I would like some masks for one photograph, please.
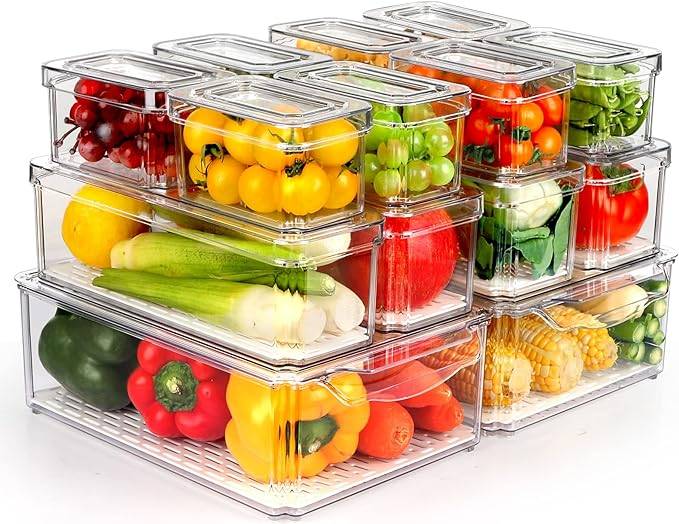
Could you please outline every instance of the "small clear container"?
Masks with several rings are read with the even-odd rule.
[[[585,163],[586,169],[584,188],[579,197],[577,219],[575,265],[583,269],[608,269],[656,253],[660,248],[660,242],[666,169],[670,164],[670,143],[653,138],[648,145],[632,151],[600,155],[569,152],[569,158]]]
[[[374,331],[375,273],[379,245],[382,239],[382,219],[375,211],[357,216],[341,225],[304,233],[280,233],[206,211],[165,196],[105,183],[82,172],[39,160],[31,163],[31,179],[36,197],[38,244],[38,268],[42,277],[87,294],[102,303],[124,307],[132,314],[149,316],[155,322],[169,322],[175,328],[249,355],[275,363],[302,362],[348,351],[369,344]],[[354,258],[369,261],[348,286],[340,283],[331,276]]]
[[[389,53],[421,42],[420,36],[405,31],[367,22],[335,18],[320,18],[273,25],[269,29],[271,42],[329,55],[335,60],[360,62],[386,68],[389,63]]]
[[[221,73],[195,65],[185,65],[161,59],[152,55],[128,51],[106,51],[98,53],[51,61],[43,65],[43,85],[49,89],[51,156],[54,161],[87,170],[97,175],[124,183],[154,189],[164,189],[176,186],[177,172],[174,127],[166,112],[166,94],[171,88],[196,84],[220,77],[234,76],[230,73]]]
[[[476,382],[476,394],[459,403],[445,381],[483,360],[488,316],[477,313],[410,336],[382,336],[360,353],[331,359],[317,365],[277,368],[224,352],[224,348],[180,332],[173,332],[113,304],[105,306],[44,281],[33,272],[17,276],[22,306],[26,399],[33,412],[42,413],[217,492],[273,516],[304,514],[456,452],[473,449],[480,437],[481,381]],[[181,390],[204,394],[196,404],[189,393],[179,398],[167,386],[168,382]],[[95,378],[82,376],[81,363],[102,372]]]
[[[569,162],[566,167],[520,178],[497,178],[491,175],[479,176],[463,172],[462,182],[464,186],[476,188],[483,193],[484,207],[483,215],[479,220],[475,256],[474,279],[474,292],[488,297],[516,297],[548,288],[571,278],[575,256],[575,225],[578,196],[583,188],[584,165],[576,162]]]
[[[180,198],[218,212],[276,229],[313,229],[360,214],[364,205],[363,161],[365,136],[371,124],[370,104],[329,93],[324,93],[261,76],[240,76],[225,82],[218,81],[184,89],[173,90],[168,97],[168,112],[176,127]]]
[[[503,175],[523,175],[565,165],[566,160],[568,124],[567,119],[570,92],[574,84],[574,65],[570,62],[523,51],[509,51],[501,46],[480,42],[469,42],[450,40],[439,40],[425,43],[392,53],[391,64],[394,69],[462,84],[472,88],[472,109],[465,122],[463,166],[468,169]]]
[[[662,250],[657,256],[606,272],[576,271],[572,282],[566,286],[518,301],[494,301],[481,299],[474,305],[492,314],[485,355],[482,427],[486,432],[512,432],[647,378],[654,378],[663,370],[670,276],[676,253]],[[464,399],[464,386],[473,382],[475,369],[471,369],[455,376],[450,384],[457,398]]]
[[[487,39],[513,50],[529,50],[572,61],[576,64],[576,85],[571,93],[568,143],[570,147],[592,152],[611,152],[632,149],[648,143],[652,135],[652,121],[655,78],[661,69],[661,54],[659,50],[622,42],[551,28],[531,28]]]
[[[446,195],[458,190],[465,114],[470,113],[469,87],[435,80],[354,62],[339,61],[287,71],[276,75],[277,78],[315,89],[331,91],[338,94],[362,100],[371,103],[373,125],[366,137],[364,164],[365,168],[366,200],[371,203],[400,206]]]
[[[271,76],[278,72],[298,67],[322,63],[332,60],[327,55],[275,44],[257,39],[231,34],[210,34],[160,42],[153,45],[154,54],[165,58],[193,64],[208,64],[212,67],[233,72],[237,74]]]
[[[477,40],[493,35],[530,27],[526,22],[497,15],[440,2],[423,1],[378,8],[364,12],[364,17],[370,20],[401,27],[422,35],[423,40],[440,39]]]
[[[384,332],[396,331],[407,332],[468,313],[472,305],[472,287],[476,226],[482,211],[483,200],[480,192],[472,188],[464,188],[457,195],[410,206],[374,208],[384,216],[384,239],[379,251],[377,267],[376,320],[377,329]],[[338,281],[355,290],[360,288],[360,276],[368,270],[370,258],[365,256],[354,257],[337,272],[332,274]]]

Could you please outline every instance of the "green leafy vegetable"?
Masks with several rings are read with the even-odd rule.
[[[552,271],[556,273],[562,262],[567,250],[570,238],[572,207],[572,201],[570,198],[562,209],[556,221],[554,228],[553,255]]]

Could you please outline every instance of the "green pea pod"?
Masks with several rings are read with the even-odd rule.
[[[592,128],[596,125],[589,120],[569,120],[569,125],[577,127],[583,129],[588,129]]]
[[[625,136],[625,128],[619,116],[612,119],[612,124],[610,132],[612,136]]]
[[[598,115],[602,110],[602,108],[596,105],[578,100],[571,99],[570,106],[570,115],[569,117],[570,121],[588,121]]]
[[[571,96],[571,103],[575,100],[590,103],[601,107],[610,109],[618,107],[620,103],[620,100],[615,90],[608,89],[610,86],[605,86],[601,87],[595,86],[588,86],[580,84],[577,84],[572,91]]]
[[[588,130],[576,127],[570,126],[569,129],[568,142],[570,146],[579,147],[587,147],[595,142],[593,133]]]
[[[626,132],[626,136],[630,136],[634,134],[638,131],[645,121],[649,111],[652,99],[653,98],[649,96],[643,103],[639,109],[641,113],[637,117],[637,124],[627,129]]]
[[[620,64],[619,66],[625,73],[632,74],[636,74],[640,71],[640,67],[636,64],[632,63],[627,63],[629,64]]]
[[[629,136],[629,129],[633,129],[636,125],[638,121],[638,117],[634,115],[627,114],[620,117],[621,123],[624,129],[624,132],[622,136]]]
[[[612,65],[599,66],[590,64],[578,63],[576,66],[576,74],[578,78],[585,78],[595,80],[602,80],[609,81],[622,79],[625,75],[625,70]]]

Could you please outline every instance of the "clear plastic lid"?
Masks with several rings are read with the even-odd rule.
[[[484,192],[484,204],[501,204],[505,195],[516,192],[516,197],[529,186],[534,186],[539,184],[543,187],[552,187],[555,194],[568,194],[580,191],[584,188],[584,179],[585,167],[581,162],[569,161],[564,167],[545,170],[534,174],[518,177],[490,173],[463,171],[462,176],[464,185],[468,187],[480,187]],[[544,198],[553,195],[542,191],[536,198]],[[523,201],[519,198],[512,198],[511,201]],[[549,183],[555,181],[557,184]],[[531,194],[526,191],[526,195]]]
[[[564,60],[551,58],[534,53],[522,51],[509,51],[501,46],[483,42],[463,42],[452,40],[442,40],[429,42],[391,53],[391,60],[397,64],[397,68],[402,63],[425,66],[445,72],[502,84],[522,84],[539,81],[549,81],[550,87],[557,92],[569,89],[574,85],[575,75],[574,63]],[[524,103],[528,98],[517,98],[510,101],[514,103]],[[473,96],[483,97],[474,93]]]
[[[650,72],[657,73],[661,70],[661,52],[655,49],[563,30],[550,28],[527,28],[506,34],[487,37],[487,41],[518,49],[542,53],[570,60],[576,63],[578,76],[587,76],[586,66],[610,66],[623,64],[643,62],[647,66],[646,75]]]
[[[94,79],[143,91],[162,92],[175,88],[234,75],[228,72],[220,72],[204,67],[173,62],[148,54],[130,51],[105,51],[96,53],[47,62],[43,66],[43,86],[58,88],[62,85],[71,85],[66,82],[74,77]]]
[[[153,45],[154,52],[158,55],[177,57],[194,63],[199,62],[206,63],[212,66],[242,74],[254,74],[269,75],[295,67],[331,61],[330,56],[241,36],[229,34],[210,34],[160,42]]]
[[[439,101],[448,101],[457,104],[459,109],[453,116],[460,116],[468,113],[470,109],[470,89],[465,86],[437,80],[351,61],[338,61],[325,64],[321,64],[290,70],[277,74],[276,78],[292,81],[299,85],[327,90],[368,101],[393,106],[402,106]],[[452,116],[446,113],[447,119]]]
[[[360,115],[365,121],[363,128],[355,130],[360,134],[366,132],[370,124],[370,107],[368,103],[298,86],[282,81],[259,76],[238,76],[227,81],[217,81],[171,91],[168,96],[170,116],[174,122],[186,124],[187,110],[202,107],[209,108],[236,118],[245,118],[283,128],[306,128],[323,122]],[[300,150],[310,148],[311,143],[295,144]],[[220,134],[225,131],[219,128]],[[340,135],[333,138],[340,139]]]
[[[269,28],[271,33],[279,33],[296,38],[318,42],[370,54],[388,53],[419,42],[421,37],[409,33],[366,22],[335,18],[324,18],[322,19],[313,19],[282,24],[273,25]]]
[[[649,157],[657,161],[652,164],[654,169],[658,169],[658,164],[663,167],[669,166],[671,162],[671,147],[669,143],[661,139],[653,138],[651,142],[639,148],[608,153],[589,153],[574,148],[570,149],[568,154],[569,159],[589,165],[616,165],[634,162],[636,166],[640,163],[634,161],[640,160]],[[617,178],[603,179],[598,181],[604,185],[611,184],[618,184],[626,180],[622,179]],[[640,170],[644,169],[643,161],[638,169],[634,169],[630,174],[630,178],[635,178],[639,176]],[[588,181],[589,185],[594,181]]]
[[[365,18],[397,25],[419,32],[427,37],[434,38],[469,40],[478,39],[500,33],[530,27],[526,22],[440,2],[414,2],[369,10],[364,13]]]

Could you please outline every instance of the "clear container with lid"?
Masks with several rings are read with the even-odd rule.
[[[239,76],[224,82],[218,81],[172,91],[169,96],[169,116],[177,127],[179,188],[180,198],[210,209],[277,229],[310,229],[336,222],[361,213],[364,203],[363,165],[365,136],[370,126],[370,107],[368,103],[326,92],[321,92],[261,76]]]
[[[634,148],[648,143],[651,138],[655,78],[661,69],[661,52],[656,49],[553,28],[532,28],[492,37],[488,40],[513,50],[526,50],[573,61],[576,65],[576,85],[571,94],[569,118],[569,146],[591,152],[612,152]]]
[[[302,362],[347,351],[370,344],[375,324],[375,270],[384,219],[374,212],[358,215],[337,226],[330,226],[311,232],[278,232],[184,203],[173,198],[107,182],[81,171],[37,159],[30,166],[36,201],[38,242],[38,268],[42,277],[83,293],[104,304],[116,304],[135,315],[143,315],[244,354],[275,363]],[[352,258],[365,262],[361,272],[343,285],[335,277]]]
[[[466,118],[464,138],[463,165],[469,169],[504,175],[523,175],[565,165],[566,160],[567,138],[568,129],[567,114],[570,92],[574,84],[574,63],[523,51],[510,51],[498,45],[479,42],[464,42],[452,40],[441,40],[429,42],[398,51],[391,55],[392,66],[396,69],[467,85],[472,89],[472,111]]]
[[[275,76],[280,79],[287,80],[314,89],[325,90],[369,102],[372,107],[373,126],[366,137],[364,164],[365,168],[366,200],[375,204],[399,205],[416,202],[442,196],[458,189],[464,124],[464,118],[470,109],[470,90],[465,86],[435,80],[355,62],[340,61],[287,71]]]
[[[43,65],[43,85],[49,89],[51,148],[52,159],[58,162],[86,169],[94,174],[124,183],[150,188],[169,188],[176,185],[177,173],[174,127],[166,113],[166,94],[171,88],[196,84],[233,74],[208,69],[204,66],[178,64],[147,54],[129,51],[106,51],[52,61]]]
[[[165,58],[193,64],[208,64],[212,67],[240,74],[271,76],[278,72],[297,67],[317,64],[332,60],[327,55],[281,45],[243,36],[230,34],[209,34],[179,39],[163,41],[153,45],[154,54]]]
[[[492,175],[477,175],[463,172],[462,185],[482,190],[484,206],[483,216],[479,220],[475,255],[474,292],[484,296],[497,297],[516,297],[548,288],[572,278],[575,255],[575,222],[578,203],[578,194],[583,190],[584,165],[576,162],[570,162],[563,168],[557,168],[538,174],[518,178],[508,177],[499,179]]]
[[[485,357],[482,426],[486,432],[512,432],[642,380],[655,377],[663,370],[665,353],[665,334],[668,324],[669,284],[676,253],[663,250],[656,256],[608,271],[575,271],[572,282],[563,287],[517,301],[496,301],[477,299],[475,306],[491,314]],[[463,392],[467,384],[472,385],[475,379],[473,367],[458,374],[449,382],[456,398],[465,399]]]
[[[529,27],[526,22],[441,2],[427,1],[422,1],[372,9],[363,13],[366,19],[401,27],[421,35],[423,40],[439,39],[477,40],[493,35]]]
[[[466,391],[465,402],[458,402],[445,381],[483,360],[488,315],[477,313],[410,335],[378,335],[374,344],[362,351],[303,366],[274,367],[227,352],[224,347],[179,331],[175,332],[143,315],[133,315],[116,304],[102,305],[81,294],[40,279],[35,272],[17,276],[22,307],[26,400],[32,410],[49,416],[217,492],[270,515],[301,515],[459,451],[473,449],[480,437],[481,381],[476,382],[476,395]],[[88,446],[87,440],[78,439],[71,458],[77,460],[78,446]],[[79,364],[100,373],[84,377]],[[169,392],[166,384],[176,377],[182,380]]]
[[[390,53],[417,43],[421,41],[420,36],[412,33],[367,22],[335,18],[319,18],[269,26],[270,40],[276,43],[299,48],[328,55],[335,60],[346,60],[367,63],[382,67],[388,67]]]
[[[380,247],[377,268],[376,319],[377,329],[384,332],[395,331],[407,332],[468,313],[472,305],[472,283],[477,224],[482,212],[482,194],[473,188],[463,188],[455,195],[408,206],[374,208],[384,216],[384,240]],[[356,256],[332,275],[351,289],[359,290],[361,277],[368,269],[371,260],[366,256]]]
[[[665,188],[666,170],[670,163],[670,143],[653,138],[649,144],[638,149],[606,154],[587,154],[573,151],[569,152],[569,158],[585,163],[586,169],[584,188],[579,197],[577,220],[575,266],[585,269],[609,269],[654,254],[659,250]]]

